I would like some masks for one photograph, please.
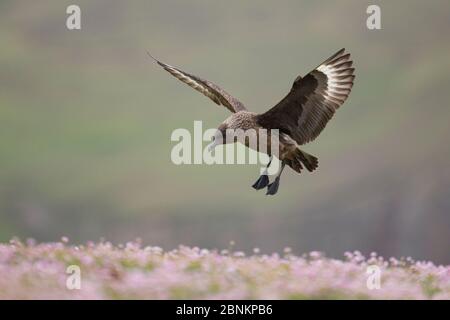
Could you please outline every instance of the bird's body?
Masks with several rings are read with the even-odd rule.
[[[281,161],[282,166],[273,183],[269,184],[268,174],[262,174],[253,186],[256,190],[268,187],[267,194],[275,194],[278,189],[280,177],[285,165],[287,165],[300,174],[304,166],[310,172],[315,170],[318,165],[318,159],[301,150],[300,146],[312,141],[318,136],[335,112],[345,101],[350,93],[355,76],[353,74],[354,70],[350,56],[343,48],[305,76],[296,78],[290,91],[280,102],[266,112],[259,114],[246,110],[245,105],[213,83],[161,62],[152,57],[163,68],[177,78],[208,97],[219,105],[223,105],[233,113],[219,126],[211,147],[226,143],[240,142],[257,151],[266,153],[271,157],[275,155]],[[245,132],[245,135],[236,135],[232,140],[226,139],[228,130]],[[275,150],[271,142],[272,129],[277,131],[278,148]],[[261,149],[262,141],[266,143],[265,147]],[[250,143],[254,137],[255,144]]]
[[[240,111],[233,114],[228,118],[219,126],[218,131],[222,133],[222,137],[225,137],[227,129],[235,130],[240,129],[247,133],[247,135],[243,137],[236,135],[236,141],[228,141],[231,142],[239,142],[256,151],[265,153],[270,156],[275,155],[282,161],[290,155],[298,146],[296,142],[288,135],[282,132],[277,135],[276,138],[279,143],[276,151],[272,150],[271,139],[273,133],[265,127],[259,123],[260,114],[247,111]],[[254,144],[249,142],[254,140]]]

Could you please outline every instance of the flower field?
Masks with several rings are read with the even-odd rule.
[[[108,242],[93,243],[77,246],[69,245],[66,238],[60,242],[37,244],[32,241],[25,243],[16,240],[0,245],[0,299],[450,299],[450,266],[437,266],[430,262],[420,262],[409,259],[384,259],[374,254],[364,258],[359,252],[345,253],[343,260],[328,258],[317,252],[295,257],[288,248],[281,254],[261,254],[257,248],[251,256],[232,249],[219,251],[185,247],[181,246],[173,251],[165,251],[158,247],[143,247],[137,242],[116,246]],[[378,286],[370,277],[374,275],[367,270],[374,267],[379,271]],[[70,285],[74,276],[79,276],[79,289]],[[78,268],[79,273],[75,275],[69,266]]]

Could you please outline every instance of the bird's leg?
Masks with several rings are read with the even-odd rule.
[[[281,168],[277,176],[274,181],[270,184],[269,183],[268,188],[266,194],[267,195],[273,195],[277,193],[279,187],[279,183],[282,172],[285,166],[285,162],[283,160]]]
[[[252,186],[254,189],[259,190],[264,188],[269,184],[268,169],[272,161],[272,157],[271,157],[269,162],[266,167],[263,173],[258,179]]]

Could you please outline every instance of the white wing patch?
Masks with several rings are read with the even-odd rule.
[[[344,103],[351,91],[353,84],[354,77],[353,73],[355,68],[351,68],[353,63],[350,59],[350,54],[344,54],[344,50],[341,50],[336,56],[332,57],[326,61],[316,69],[326,75],[327,79],[327,87],[324,94],[326,99],[338,105],[335,107],[337,108]]]

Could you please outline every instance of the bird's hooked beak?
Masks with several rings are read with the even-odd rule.
[[[219,144],[216,141],[215,136],[214,138],[213,136],[212,141],[207,147],[208,151],[211,152],[215,149],[214,148]]]
[[[216,146],[223,144],[222,138],[222,134],[221,131],[218,130],[212,138],[212,142],[207,146],[209,152],[212,152]]]

